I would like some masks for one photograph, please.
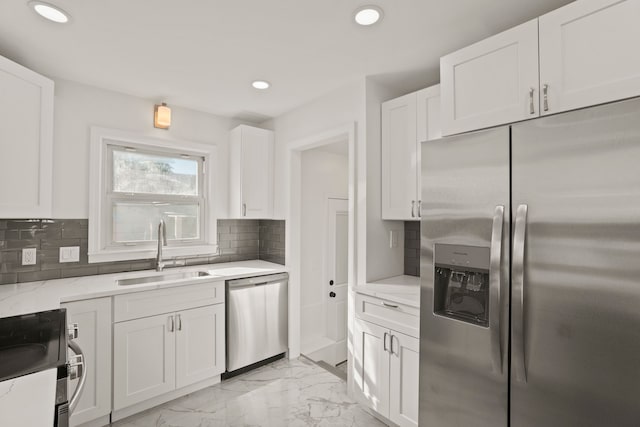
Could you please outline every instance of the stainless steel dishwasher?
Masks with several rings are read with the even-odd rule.
[[[227,372],[231,372],[284,353],[288,350],[288,273],[277,274],[226,281],[226,323],[227,327],[226,340],[226,364]]]

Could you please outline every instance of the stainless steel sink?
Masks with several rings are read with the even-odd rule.
[[[187,272],[146,276],[134,278],[117,280],[117,285],[122,286],[150,283],[179,280],[184,279],[204,277],[215,277],[207,272],[201,271],[195,271],[193,272]]]

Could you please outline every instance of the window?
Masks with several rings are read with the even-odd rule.
[[[125,138],[119,132],[92,128],[92,176],[90,192],[97,193],[100,197],[91,197],[89,257],[90,262],[149,258],[155,256],[159,222],[165,220],[168,245],[165,249],[166,255],[203,255],[215,253],[215,226],[207,221],[211,203],[211,179],[207,171],[207,164],[212,160],[215,147],[192,143],[176,142],[129,136]]]

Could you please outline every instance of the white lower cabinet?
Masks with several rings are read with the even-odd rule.
[[[143,406],[165,398],[167,393],[173,393],[171,398],[177,397],[182,389],[189,392],[201,382],[214,379],[225,370],[225,315],[224,294],[218,295],[218,288],[224,287],[224,282],[195,285],[115,296],[114,303],[115,323],[113,327],[113,408],[119,418],[123,413],[131,414],[133,405],[139,404],[134,409],[139,410]],[[182,291],[174,295],[175,288]],[[207,305],[199,306],[198,301]],[[119,410],[130,408],[124,412]]]
[[[114,324],[114,409],[118,410],[131,405],[174,390],[176,381],[175,372],[176,367],[175,358],[176,353],[175,322],[173,313],[154,316]]]
[[[418,427],[418,413],[419,339],[398,332],[360,319],[356,319],[355,326],[355,351],[354,372],[355,384],[359,391],[358,396],[363,403],[401,427]]]
[[[79,330],[78,336],[75,340],[83,351],[86,369],[86,379],[85,386],[77,406],[70,419],[70,425],[74,426],[107,417],[111,411],[111,332],[112,320],[111,297],[100,298],[66,303],[60,305],[67,310],[67,320],[69,324],[77,323]],[[70,382],[69,393],[73,393],[77,386],[78,379]]]
[[[209,306],[183,311],[176,314],[176,387],[179,388],[196,383],[219,374],[225,370],[225,309],[223,304]]]
[[[410,426],[418,426],[419,400],[419,339],[390,330],[391,335],[390,378],[390,419],[401,427]]]

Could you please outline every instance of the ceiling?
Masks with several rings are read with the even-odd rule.
[[[220,115],[255,122],[279,115],[365,76],[373,76],[380,81],[407,92],[438,82],[439,56],[533,18],[570,2],[564,0],[225,0],[47,0],[72,14],[72,21],[65,25],[50,23],[37,16],[27,5],[27,0],[1,0],[0,5],[0,54],[43,74]],[[378,4],[384,11],[384,20],[371,27],[359,27],[352,21],[353,12],[359,5]],[[264,92],[253,89],[250,84],[256,78],[272,82],[272,88]]]

